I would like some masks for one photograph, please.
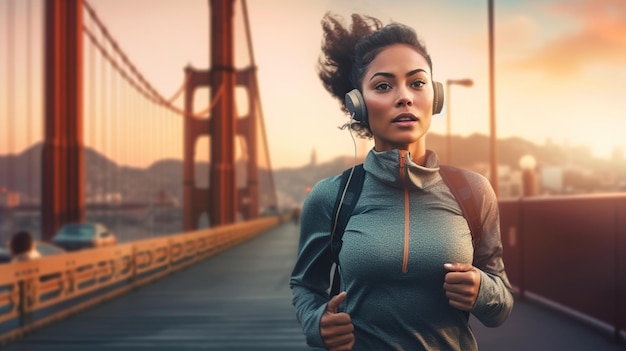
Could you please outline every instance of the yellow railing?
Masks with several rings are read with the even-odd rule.
[[[251,221],[151,239],[141,240],[114,246],[86,250],[32,260],[0,265],[0,323],[3,327],[0,331],[0,345],[42,326],[127,292],[215,254],[240,243],[265,231],[279,224],[285,218],[275,217],[265,217]],[[61,303],[68,303],[71,307],[59,308],[42,316],[34,316],[45,308],[53,309]],[[77,300],[81,302],[70,303]]]

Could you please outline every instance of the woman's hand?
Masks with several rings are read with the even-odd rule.
[[[355,340],[353,332],[354,328],[349,314],[342,312],[338,312],[339,305],[345,300],[347,293],[344,291],[332,298],[328,303],[325,311],[320,320],[320,334],[328,351],[347,351],[351,350],[354,344]]]
[[[445,276],[443,288],[446,292],[446,296],[449,300],[451,306],[464,311],[471,311],[477,298],[480,286],[480,273],[475,267],[470,264],[458,263],[447,263],[443,266],[448,272]]]

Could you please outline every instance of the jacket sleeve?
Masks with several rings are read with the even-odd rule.
[[[502,255],[503,250],[500,231],[498,200],[488,180],[481,175],[474,173],[469,180],[475,196],[478,200],[483,228],[482,236],[474,250],[474,258],[473,265],[480,270],[481,278],[481,283],[477,299],[472,312],[486,327],[497,327],[504,323],[510,314],[514,303],[511,286],[505,271]]]
[[[329,300],[330,270],[333,262],[330,250],[330,234],[331,220],[334,203],[338,189],[339,178],[333,177],[322,181],[314,186],[304,202],[301,218],[300,237],[296,263],[293,269],[290,279],[290,285],[293,297],[292,301],[295,308],[297,317],[303,329],[308,346],[325,348],[322,340],[319,327],[321,317]]]

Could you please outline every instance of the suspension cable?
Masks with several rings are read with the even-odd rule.
[[[255,103],[253,107],[258,111],[251,112],[251,118],[259,117],[258,124],[262,133],[263,145],[265,151],[267,166],[269,171],[268,173],[272,189],[272,200],[276,205],[278,201],[276,195],[275,184],[271,164],[271,160],[269,156],[269,151],[267,138],[267,134],[265,129],[263,111],[259,91],[258,79],[256,73],[256,63],[254,58],[254,54],[252,46],[252,39],[246,0],[242,0],[242,4],[245,28],[246,28],[246,37],[248,44],[248,48],[251,60],[251,65],[255,72],[254,77],[252,80]]]
[[[210,107],[198,113],[193,113],[187,114],[184,110],[173,105],[173,101],[177,99],[183,91],[187,83],[187,77],[183,84],[169,100],[165,98],[153,87],[128,58],[115,39],[109,34],[109,30],[102,22],[93,8],[87,1],[84,1],[85,8],[93,21],[97,26],[104,37],[110,44],[113,50],[121,59],[124,64],[138,81],[138,82],[131,78],[112,57],[111,55],[107,53],[89,29],[83,25],[83,30],[88,36],[93,43],[101,52],[106,59],[110,61],[114,68],[119,71],[126,80],[148,99],[155,103],[163,105],[169,109],[185,117],[202,117],[205,112],[213,109]],[[221,95],[216,95],[210,105],[213,107]]]
[[[6,137],[8,150],[7,151],[8,161],[6,182],[8,190],[7,194],[9,199],[12,197],[12,194],[17,192],[16,185],[16,178],[15,161],[16,157],[15,148],[15,87],[15,29],[15,4],[14,0],[7,1],[7,18],[6,22],[7,30],[7,61],[6,68],[7,104],[7,130]],[[11,232],[14,230],[13,217],[13,211],[9,210],[9,228]],[[7,207],[13,206],[7,202]]]
[[[26,5],[26,61],[26,80],[25,84],[26,96],[26,133],[27,145],[33,145],[32,134],[33,121],[31,93],[32,89],[31,85],[32,81],[32,37],[32,25],[31,21],[32,13],[32,0],[27,0]],[[27,156],[27,165],[26,169],[27,179],[27,191],[28,203],[32,204],[34,199],[33,180],[33,170],[34,152],[30,151]]]

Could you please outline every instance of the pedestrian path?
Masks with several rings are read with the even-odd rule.
[[[106,350],[151,351],[217,350],[234,351],[308,351],[291,303],[291,292],[288,286],[289,274],[294,263],[298,241],[298,231],[295,225],[288,222],[236,247],[123,296],[41,329],[4,347],[5,351],[102,351]],[[534,304],[517,302],[510,319],[500,328],[491,329],[480,326],[476,321],[472,321],[482,351],[554,350],[583,351],[593,350],[624,351],[626,346],[613,343],[608,336],[557,313]]]

